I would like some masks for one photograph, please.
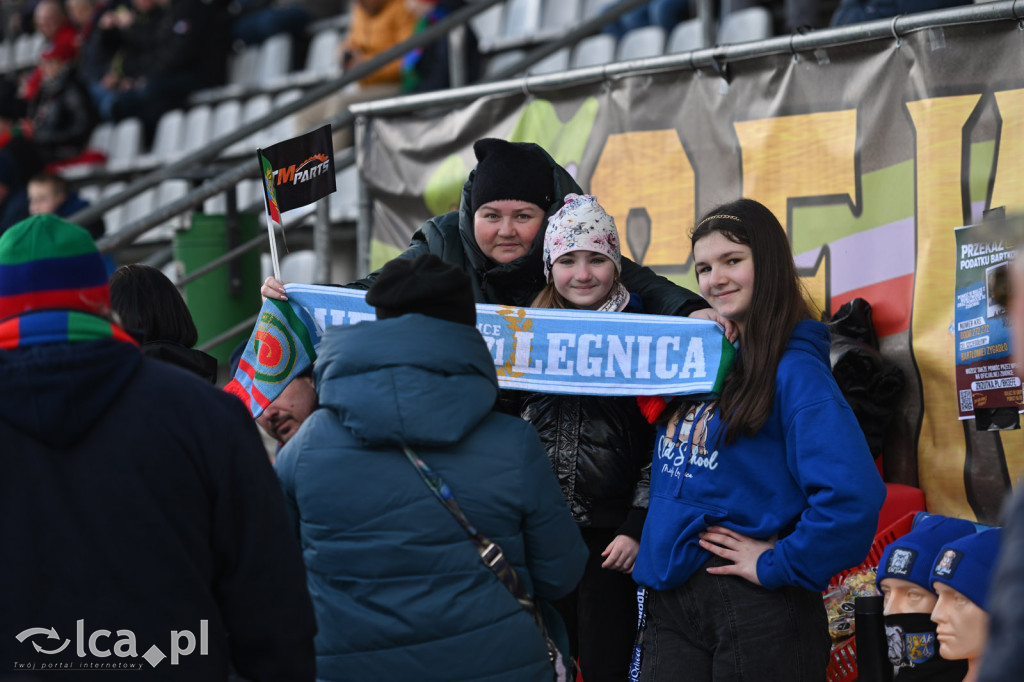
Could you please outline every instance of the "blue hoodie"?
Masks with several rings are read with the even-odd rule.
[[[714,413],[707,424],[707,453],[684,458],[686,437],[680,445],[660,427],[653,460],[649,511],[633,576],[637,583],[663,591],[683,585],[712,554],[698,546],[698,534],[713,524],[756,538],[779,536],[774,548],[761,554],[757,566],[758,581],[769,590],[791,585],[821,591],[832,576],[863,561],[871,545],[886,492],[858,423],[831,375],[829,363],[829,330],[820,322],[802,321],[795,328],[777,369],[774,404],[767,422],[754,437],[740,436],[734,444],[725,444],[719,415]]]
[[[499,388],[492,359],[475,327],[409,313],[397,318],[327,329],[313,376],[321,404],[280,452],[276,467],[302,548],[319,628],[316,640],[318,680],[381,680],[527,682],[552,678],[544,642],[533,620],[481,560],[465,531],[429,490],[400,449],[406,443],[446,482],[466,516],[484,535],[501,546],[531,594],[557,600],[576,587],[587,559],[587,551],[568,509],[535,429],[524,421],[493,411]]]

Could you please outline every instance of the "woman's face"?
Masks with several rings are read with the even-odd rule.
[[[754,263],[750,246],[734,242],[720,232],[711,232],[697,241],[693,247],[696,273],[701,294],[721,316],[734,322],[742,335],[751,306],[754,282]]]
[[[477,243],[484,255],[493,262],[502,264],[511,262],[527,254],[545,219],[545,211],[535,204],[517,200],[501,200],[486,203],[479,207],[474,215],[474,235]]]
[[[934,582],[933,586],[939,596],[930,619],[937,624],[936,634],[940,644],[940,655],[947,660],[976,659],[982,655],[987,640],[989,619],[988,614],[962,593],[940,582]]]
[[[614,283],[617,270],[613,261],[605,255],[596,252],[579,250],[564,254],[555,260],[551,267],[552,281],[557,292],[577,309],[596,310],[606,301]]]

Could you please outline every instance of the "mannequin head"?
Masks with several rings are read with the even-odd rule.
[[[958,539],[944,546],[937,555],[931,577],[938,599],[930,617],[935,624],[942,657],[948,659],[967,659],[969,667],[968,679],[974,679],[988,637],[988,596],[993,571],[1001,541],[1002,529],[993,528]]]
[[[932,515],[921,520],[913,530],[894,541],[885,549],[880,560],[876,579],[877,585],[884,598],[884,614],[931,613],[937,598],[931,583],[931,571],[937,553],[946,544],[975,532],[974,524],[965,520],[936,515]]]

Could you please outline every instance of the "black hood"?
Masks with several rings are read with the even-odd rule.
[[[212,384],[216,383],[218,366],[217,359],[205,352],[168,342],[159,341],[142,344],[141,351],[144,356],[151,357],[173,364],[194,373]]]
[[[477,275],[486,299],[490,301],[500,301],[504,304],[528,306],[544,287],[546,283],[543,273],[543,244],[548,219],[562,207],[564,197],[570,193],[583,194],[582,190],[569,173],[553,160],[543,148],[536,146],[549,162],[551,167],[554,202],[546,212],[544,224],[537,234],[527,254],[509,263],[497,265],[485,257],[475,239],[473,217],[470,198],[476,169],[472,171],[463,187],[459,211],[459,229],[467,258]]]
[[[83,438],[124,387],[138,367],[142,357],[137,347],[125,342],[107,339],[103,340],[44,344],[0,352],[0,422],[50,447],[69,448]]]

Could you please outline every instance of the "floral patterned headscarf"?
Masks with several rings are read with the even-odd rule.
[[[564,204],[549,220],[545,235],[543,257],[545,279],[549,276],[552,264],[560,257],[567,253],[580,250],[591,251],[603,254],[613,261],[617,269],[621,274],[621,258],[618,235],[613,218],[601,207],[593,196],[570,193],[564,197]]]

